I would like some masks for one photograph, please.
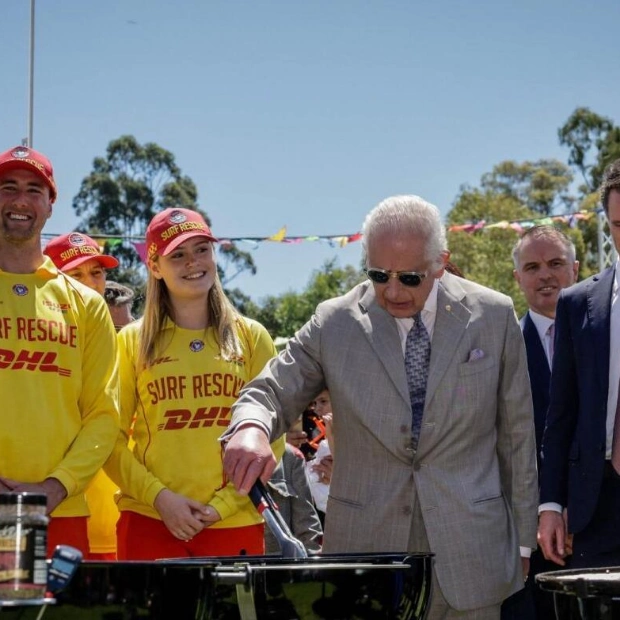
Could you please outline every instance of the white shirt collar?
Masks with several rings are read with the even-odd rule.
[[[421,312],[422,321],[427,331],[432,343],[432,339],[437,311],[438,287],[439,279],[434,278],[433,286],[426,300],[423,308]],[[395,318],[404,352],[404,347],[408,333],[413,325],[413,317],[407,318]]]
[[[543,343],[544,341],[548,330],[550,326],[554,324],[555,320],[553,319],[538,313],[530,309],[529,314],[535,326],[540,338]]]

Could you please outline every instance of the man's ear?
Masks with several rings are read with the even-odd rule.
[[[441,265],[433,274],[435,278],[441,278],[443,275],[451,254],[449,250],[443,250],[440,255]]]

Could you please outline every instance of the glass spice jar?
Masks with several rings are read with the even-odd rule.
[[[47,550],[47,527],[49,520],[46,514],[46,495],[26,492],[0,493],[0,600],[10,600],[43,598],[46,592],[47,572],[46,554]]]

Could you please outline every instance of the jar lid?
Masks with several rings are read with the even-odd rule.
[[[47,502],[46,494],[29,492],[6,492],[4,493],[0,493],[0,505],[34,505],[45,506]]]

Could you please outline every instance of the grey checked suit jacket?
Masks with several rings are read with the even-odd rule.
[[[255,380],[245,387],[233,409],[231,428],[241,421],[252,420],[265,424],[273,439],[283,433],[315,395],[327,386],[333,407],[336,453],[328,505],[323,551],[327,553],[409,551],[414,497],[419,500],[440,586],[449,604],[458,610],[494,605],[523,586],[518,545],[536,548],[537,483],[532,403],[523,338],[509,297],[446,273],[440,281],[424,416],[417,454],[411,450],[411,412],[401,344],[395,320],[377,304],[371,283],[360,284],[344,296],[319,305],[314,316]],[[484,351],[482,359],[467,361],[475,348]]]

